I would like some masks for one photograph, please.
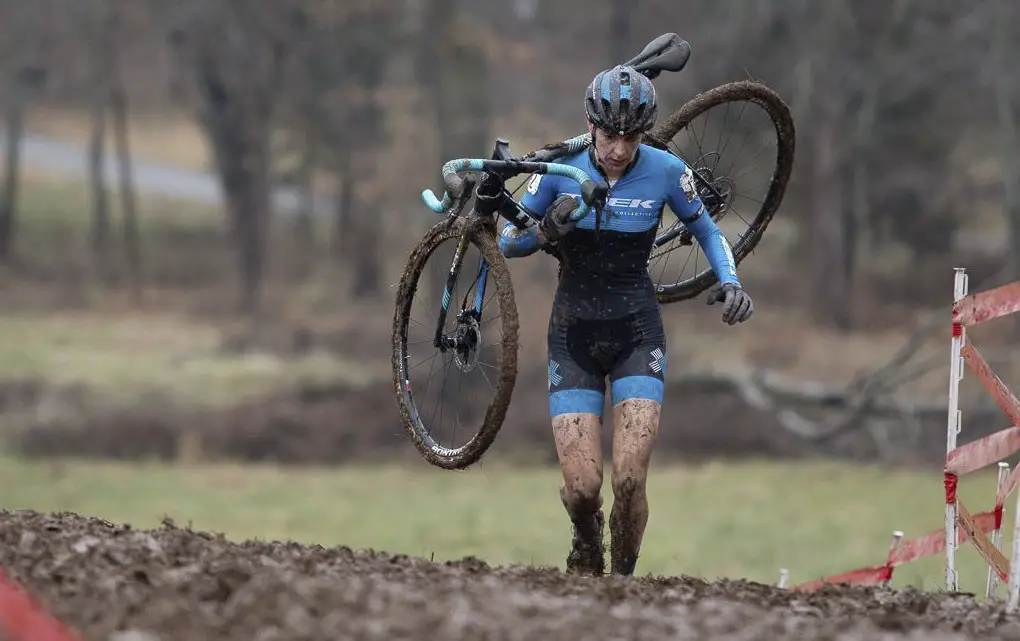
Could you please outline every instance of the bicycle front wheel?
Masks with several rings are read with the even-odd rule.
[[[413,249],[399,283],[392,335],[392,374],[402,423],[420,454],[431,464],[444,469],[463,469],[478,461],[493,442],[505,418],[518,372],[518,317],[509,271],[490,224],[458,218],[436,224]]]
[[[737,265],[754,249],[781,204],[791,174],[795,149],[795,129],[790,109],[774,90],[758,82],[738,80],[698,94],[648,133],[649,143],[667,150],[682,159],[693,172],[695,187],[702,201],[730,243]],[[649,272],[655,283],[659,303],[670,303],[692,298],[716,283],[718,279],[705,258],[698,259],[699,250],[691,234],[675,216],[664,217],[649,262]],[[680,249],[690,246],[685,257]]]

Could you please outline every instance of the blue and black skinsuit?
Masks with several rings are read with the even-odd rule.
[[[596,231],[595,208],[558,242],[561,273],[548,328],[548,381],[550,416],[578,412],[602,415],[608,375],[613,406],[626,399],[639,398],[662,402],[667,350],[660,309],[647,265],[664,207],[667,203],[700,243],[721,283],[740,284],[730,246],[701,202],[686,164],[670,153],[642,144],[633,163],[615,183],[610,182],[608,199]],[[570,194],[580,199],[579,185],[568,177],[535,174],[530,180],[520,204],[539,218],[543,215],[560,194]],[[527,256],[537,251],[537,224],[524,231],[506,221],[499,238],[500,251],[509,258]],[[593,178],[606,178],[594,160],[594,150],[590,147],[556,161],[580,168]]]

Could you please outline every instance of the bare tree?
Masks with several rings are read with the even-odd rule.
[[[1020,245],[1020,148],[1020,137],[1017,130],[1016,74],[1010,63],[1012,59],[1010,41],[1016,42],[1015,35],[1010,33],[1011,26],[1016,24],[1018,14],[1013,6],[1003,0],[994,2],[992,43],[993,81],[997,120],[1000,160],[1004,198],[1004,211],[1010,233],[1010,240],[1006,257],[1012,278],[1020,279],[1020,256],[1016,250]]]
[[[20,154],[25,112],[32,96],[42,88],[46,80],[46,71],[41,65],[39,50],[40,26],[37,6],[13,4],[6,9],[5,14],[14,16],[11,25],[15,31],[11,35],[12,42],[6,60],[5,80],[7,85],[5,112],[6,135],[5,168],[0,193],[0,260],[7,261],[11,259],[16,231],[16,211],[21,162]]]
[[[88,172],[92,195],[92,246],[95,269],[101,281],[108,281],[110,277],[111,258],[110,254],[111,218],[105,176],[105,155],[107,132],[107,113],[110,93],[109,70],[111,65],[112,19],[112,6],[109,0],[92,0],[86,7],[87,13],[84,19],[88,20],[92,36],[89,40],[91,44],[91,131],[89,141],[89,155]]]
[[[185,13],[173,27],[170,39],[181,61],[192,77],[199,93],[198,119],[208,135],[227,202],[233,235],[236,241],[241,278],[241,309],[253,314],[258,309],[262,283],[267,266],[267,241],[271,209],[271,176],[270,135],[274,116],[279,100],[282,75],[294,29],[299,28],[301,15],[292,3],[249,3],[238,0],[205,0],[181,6]]]

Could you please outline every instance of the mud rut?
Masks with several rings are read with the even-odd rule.
[[[673,639],[724,640],[757,639],[1003,639],[1020,638],[1019,619],[1004,615],[1001,602],[979,603],[969,597],[859,589],[828,589],[807,595],[747,582],[706,583],[692,578],[631,579],[570,577],[556,570],[524,567],[492,568],[473,558],[445,564],[383,553],[268,542],[231,543],[215,535],[191,531],[166,522],[159,530],[141,531],[71,514],[48,515],[31,512],[0,512],[0,566],[85,639],[148,641],[178,639],[212,639],[256,641],[322,639]]]

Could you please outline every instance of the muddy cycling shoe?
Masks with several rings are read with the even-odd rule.
[[[625,496],[622,500],[618,499],[611,514],[610,523],[611,549],[610,548],[611,572],[614,575],[630,576],[634,574],[638,556],[637,544],[633,524],[625,507],[629,502]]]
[[[604,574],[605,568],[605,551],[603,539],[604,521],[603,512],[600,508],[594,515],[587,517],[582,521],[574,523],[572,548],[566,559],[567,572],[573,574],[600,576]]]
[[[611,572],[613,575],[628,576],[632,576],[635,572],[637,560],[637,555],[630,546],[613,546],[611,553]]]

